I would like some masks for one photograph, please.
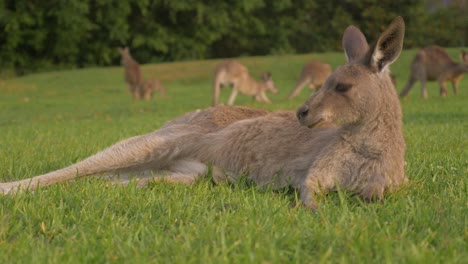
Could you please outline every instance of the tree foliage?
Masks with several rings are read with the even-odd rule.
[[[341,33],[348,24],[356,24],[371,38],[378,35],[391,19],[401,14],[407,22],[406,47],[416,47],[434,44],[449,46],[464,46],[468,41],[466,31],[468,24],[464,1],[453,1],[449,6],[438,0],[425,2],[417,0],[259,0],[227,0],[223,1],[201,0],[126,0],[0,0],[0,69],[12,69],[20,73],[64,67],[80,67],[118,64],[116,47],[129,45],[135,58],[142,63],[164,61],[288,53],[303,53],[341,49]]]

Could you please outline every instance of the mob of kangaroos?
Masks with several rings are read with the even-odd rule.
[[[277,93],[277,89],[275,86],[270,73],[262,73],[262,82],[259,82],[250,76],[247,68],[239,62],[229,60],[231,61],[225,61],[216,66],[213,83],[213,99],[212,106],[217,106],[220,94],[220,90],[222,86],[232,86],[232,92],[228,101],[227,105],[233,105],[238,93],[253,96],[254,99],[259,102],[271,103],[271,102],[266,95],[266,91],[269,91],[273,93]]]
[[[405,27],[403,19],[397,16],[370,48],[363,33],[352,25],[345,30],[342,42],[348,63],[335,70],[319,91],[309,98],[296,112],[288,111],[269,112],[241,107],[219,106],[192,112],[169,122],[154,132],[124,140],[89,158],[65,168],[28,179],[0,184],[1,193],[14,193],[90,175],[138,176],[138,185],[143,186],[151,182],[160,180],[190,184],[207,173],[208,165],[213,165],[213,179],[218,180],[230,180],[235,182],[238,177],[245,177],[261,187],[282,188],[289,185],[299,190],[302,203],[309,208],[316,208],[316,195],[339,189],[355,192],[365,201],[383,198],[384,192],[394,190],[407,180],[404,171],[405,144],[402,131],[402,114],[398,97],[389,75],[389,65],[396,60],[402,49]]]
[[[416,81],[421,81],[421,97],[426,98],[428,97],[426,86],[426,81],[437,81],[440,86],[440,96],[447,96],[447,90],[445,82],[451,80],[455,96],[458,92],[458,84],[464,73],[468,72],[468,53],[461,51],[460,56],[460,63],[455,63],[443,48],[433,45],[434,46],[429,46],[419,51],[414,58],[411,65],[411,70],[409,79],[406,85],[401,92],[400,95],[402,97],[406,96]]]
[[[325,82],[329,76],[332,72],[332,69],[330,65],[319,61],[312,61],[304,66],[299,79],[296,85],[289,95],[287,99],[291,99],[298,95],[304,86],[309,85],[310,90],[314,90],[320,88]]]
[[[121,55],[121,63],[124,68],[125,81],[126,81],[129,90],[132,95],[134,100],[138,100],[142,99],[149,100],[153,97],[154,92],[159,91],[161,95],[166,96],[166,91],[163,85],[156,78],[152,78],[147,80],[143,80],[142,75],[140,70],[140,66],[136,60],[132,57],[127,46],[124,48],[118,48],[118,50]]]

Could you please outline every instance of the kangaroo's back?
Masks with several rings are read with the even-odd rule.
[[[251,85],[248,81],[249,81],[250,76],[247,68],[239,62],[229,60],[231,61],[226,61],[222,63],[216,68],[215,73],[215,85],[223,85],[228,86],[232,85],[232,86],[237,88],[242,93],[252,95],[256,95],[256,87]]]
[[[317,86],[321,86],[330,75],[332,73],[332,69],[330,65],[326,63],[323,63],[319,61],[313,61],[304,66],[300,79],[309,79],[311,83],[312,83]]]
[[[270,102],[265,93],[267,90],[276,94],[277,90],[271,77],[271,74],[267,73],[262,75],[262,81],[258,81],[251,77],[247,68],[239,62],[230,60],[220,63],[215,69],[213,83],[213,106],[217,105],[219,99],[221,86],[227,86],[232,87],[232,92],[227,104],[232,106],[238,93],[246,95],[253,96],[257,101]]]
[[[199,125],[207,128],[207,131],[212,132],[216,131],[238,121],[246,119],[254,118],[266,115],[270,113],[269,111],[261,109],[250,108],[241,106],[224,106],[220,105],[218,106],[212,107],[202,110],[197,110],[170,121],[165,124],[163,128],[179,124],[188,124]]]
[[[225,61],[218,65],[215,69],[215,76],[219,76],[220,79],[222,83],[226,83],[231,82],[238,79],[244,78],[249,75],[248,69],[245,66],[238,62],[233,60],[227,60],[229,61]]]
[[[444,73],[450,67],[455,64],[456,64],[448,54],[443,48],[439,46],[433,45],[434,46],[429,46],[419,51],[416,55],[413,61],[412,66],[412,71],[419,73],[425,72],[427,80],[434,81],[438,79],[440,75]],[[424,78],[421,75],[420,78]],[[425,69],[418,69],[423,68]]]
[[[288,97],[290,99],[298,95],[301,90],[304,86],[309,85],[311,90],[321,87],[325,82],[332,72],[332,68],[329,64],[318,61],[311,61],[310,63],[306,64],[303,68],[299,79],[294,88]]]

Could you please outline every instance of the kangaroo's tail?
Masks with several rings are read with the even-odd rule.
[[[288,97],[288,99],[291,99],[298,95],[302,88],[310,82],[307,78],[302,78],[304,79],[300,79],[293,90],[291,92]]]

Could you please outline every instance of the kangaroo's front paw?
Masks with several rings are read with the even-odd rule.
[[[303,207],[308,209],[314,212],[316,212],[318,208],[315,202],[313,203],[305,204],[304,202],[300,201],[296,201],[291,204],[291,208],[295,209],[298,208]]]
[[[302,191],[300,199],[301,197],[300,205],[301,205],[313,211],[317,211],[318,208],[315,199],[313,198],[313,194],[310,192],[306,192]]]

